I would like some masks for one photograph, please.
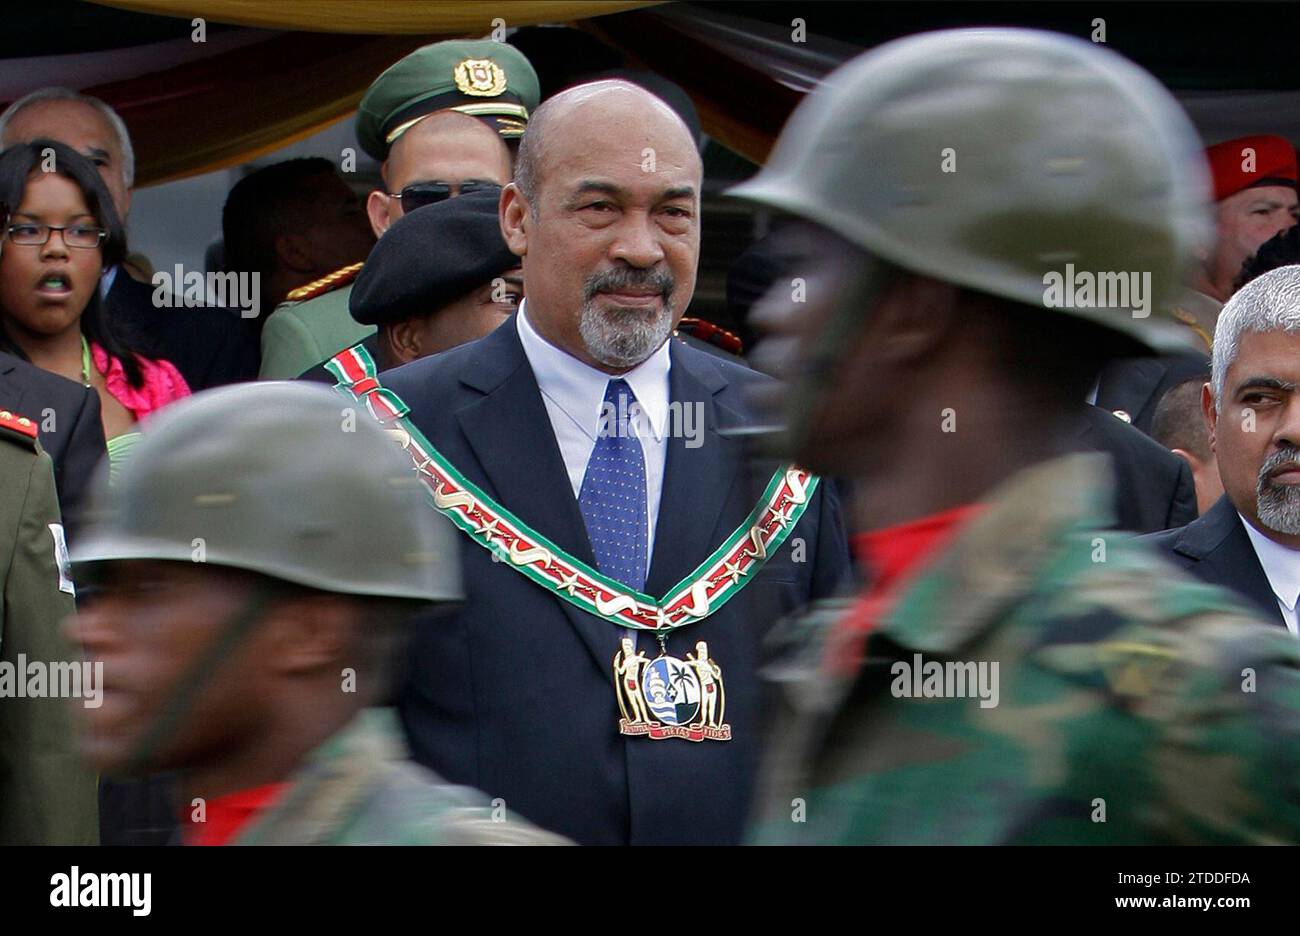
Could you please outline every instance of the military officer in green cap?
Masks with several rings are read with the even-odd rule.
[[[395,715],[383,706],[389,695],[389,667],[399,656],[407,622],[418,608],[459,600],[461,589],[453,529],[423,506],[409,463],[372,417],[323,387],[279,381],[214,390],[176,405],[150,423],[116,487],[105,491],[92,525],[73,551],[74,567],[95,589],[75,627],[89,657],[104,664],[104,688],[101,707],[86,710],[85,751],[108,774],[177,771],[184,840],[192,844],[438,844],[543,843],[555,840],[471,791],[450,786],[406,759]]]
[[[526,58],[511,45],[490,40],[450,40],[418,48],[383,72],[372,84],[360,103],[355,132],[361,149],[381,163],[382,188],[369,194],[366,208],[375,235],[380,238],[392,223],[415,208],[474,190],[507,184],[512,174],[512,153],[540,96],[537,76]],[[373,334],[375,329],[352,320],[348,308],[351,285],[363,265],[359,262],[297,289],[268,318],[261,337],[262,362],[259,376],[264,379],[296,378],[314,366]]]
[[[48,674],[38,692],[28,683],[34,667],[52,675],[57,667],[80,666],[80,655],[67,644],[61,632],[62,623],[75,609],[51,460],[40,447],[36,422],[16,413],[0,410],[0,544],[0,587],[4,595],[0,607],[0,844],[97,844],[98,838],[96,776],[76,754],[71,706],[93,701],[94,687],[82,685],[82,699],[51,697],[52,679]]]
[[[1208,176],[1196,134],[1171,95],[1142,70],[1099,45],[1040,31],[991,29],[936,32],[888,43],[846,64],[799,105],[763,171],[737,194],[802,219],[805,242],[791,274],[806,281],[805,303],[783,288],[768,293],[755,315],[771,336],[754,358],[793,377],[785,395],[769,401],[785,415],[784,447],[811,471],[853,478],[867,588],[859,598],[816,610],[784,629],[785,657],[768,671],[780,700],[751,838],[764,843],[1236,843],[1300,841],[1300,799],[1294,782],[1300,745],[1300,648],[1289,634],[1258,621],[1225,592],[1194,582],[1128,536],[1104,533],[1107,473],[1099,454],[1070,454],[1069,419],[1104,361],[1121,354],[1177,348],[1191,333],[1157,313],[1176,297],[1183,269],[1210,236]]]

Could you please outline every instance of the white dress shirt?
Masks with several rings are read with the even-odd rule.
[[[590,366],[546,341],[527,321],[526,300],[521,304],[516,321],[520,340],[541,392],[567,471],[575,500],[579,497],[584,476],[600,430],[600,420],[608,382],[615,378]],[[647,566],[653,553],[655,532],[661,497],[667,449],[666,431],[669,408],[670,343],[666,342],[648,358],[620,377],[629,385],[645,416],[640,422],[629,420],[629,426],[641,443],[645,467],[647,502]]]
[[[1298,635],[1296,607],[1300,591],[1300,551],[1277,543],[1257,530],[1242,516],[1242,521],[1258,558],[1277,600],[1288,629],[1293,635]]]

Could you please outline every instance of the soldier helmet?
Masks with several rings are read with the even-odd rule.
[[[800,104],[786,125],[764,170],[731,193],[821,224],[881,260],[920,274],[1033,306],[1049,306],[1122,333],[1157,351],[1186,347],[1190,332],[1152,312],[1170,306],[1188,263],[1212,243],[1209,174],[1198,136],[1172,95],[1140,67],[1093,43],[1040,31],[1016,29],[964,29],[917,35],[885,44],[843,65]],[[1049,293],[1053,278],[1114,275],[1149,275],[1145,313],[1133,302],[1100,301],[1099,291],[1063,289],[1054,302]]]
[[[320,386],[269,381],[208,391],[177,403],[150,420],[112,487],[100,490],[90,527],[74,550],[72,562],[84,569],[112,560],[149,559],[203,562],[246,570],[328,592],[430,601],[454,601],[462,595],[455,535],[450,525],[421,503],[420,485],[408,459],[364,408]]]

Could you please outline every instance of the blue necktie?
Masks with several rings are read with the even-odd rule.
[[[598,437],[588,463],[579,494],[579,506],[599,570],[604,574],[638,591],[644,588],[648,551],[646,476],[641,444],[630,429],[630,414],[637,398],[623,379],[611,379],[607,386]]]

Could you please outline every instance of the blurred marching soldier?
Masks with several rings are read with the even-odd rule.
[[[522,297],[522,277],[516,256],[509,250],[501,234],[497,211],[499,192],[496,188],[433,204],[399,218],[372,251],[351,291],[350,310],[356,322],[379,329],[350,350],[365,349],[380,372],[487,335],[515,312]],[[338,378],[323,364],[304,373],[302,378],[335,384]]]
[[[399,217],[417,208],[478,189],[503,186],[511,177],[511,152],[506,144],[519,139],[539,99],[538,78],[525,57],[511,45],[490,40],[451,40],[419,48],[388,68],[374,81],[360,103],[356,126],[357,142],[368,155],[381,162],[382,189],[371,192],[366,205],[373,233],[380,238]],[[261,338],[263,379],[291,379],[375,333],[374,325],[363,325],[349,316],[349,293],[363,264],[355,263],[290,292],[287,300],[267,320]]]
[[[1157,405],[1169,389],[1206,371],[1217,318],[1223,305],[1237,287],[1244,265],[1267,240],[1297,224],[1297,155],[1290,141],[1273,135],[1253,135],[1220,143],[1206,149],[1214,186],[1215,236],[1211,247],[1198,253],[1187,281],[1169,315],[1196,336],[1191,352],[1112,361],[1103,368],[1096,388],[1095,403],[1149,434]]]
[[[0,544],[0,587],[4,592],[0,612],[0,721],[0,844],[96,844],[98,840],[96,777],[75,752],[71,707],[84,701],[18,693],[18,682],[26,686],[29,665],[80,664],[80,655],[62,638],[62,622],[75,612],[74,590],[69,573],[51,460],[41,449],[34,420],[0,409]]]
[[[682,119],[654,94],[622,81],[602,81],[569,89],[547,100],[533,116],[519,152],[516,181],[502,192],[501,230],[523,267],[526,297],[518,313],[486,337],[379,375],[357,360],[342,362],[350,391],[390,422],[440,510],[459,528],[468,597],[450,627],[420,631],[400,709],[416,758],[450,779],[477,785],[530,820],[586,844],[728,843],[740,841],[757,763],[761,730],[757,670],[763,636],[781,614],[834,592],[848,561],[834,490],[795,466],[752,461],[741,437],[756,421],[743,389],[769,380],[735,362],[672,339],[672,330],[692,298],[698,261],[702,164]],[[654,172],[645,170],[645,147],[656,152]]]
[[[106,676],[101,707],[86,710],[85,752],[108,773],[176,770],[187,844],[448,844],[545,843],[555,838],[495,816],[482,796],[448,785],[406,759],[395,715],[383,707],[390,693],[389,665],[400,655],[407,622],[420,607],[456,601],[462,595],[452,531],[423,511],[410,467],[371,417],[348,409],[337,395],[302,383],[251,384],[201,394],[151,420],[118,485],[108,491],[73,560],[96,591],[75,625],[89,658],[102,662]]]
[[[773,291],[757,314],[774,337],[758,348],[794,380],[771,404],[786,406],[785,448],[813,470],[852,476],[866,533],[858,541],[871,582],[859,600],[817,610],[784,629],[786,657],[769,670],[783,708],[772,733],[754,838],[759,842],[947,843],[1262,842],[1300,839],[1300,812],[1293,781],[1300,730],[1300,653],[1291,637],[1254,619],[1228,593],[1194,582],[1130,538],[1103,535],[1107,480],[1103,458],[1069,452],[1069,419],[1104,359],[1176,346],[1192,333],[1154,312],[1175,296],[1183,267],[1208,238],[1207,177],[1194,131],[1171,96],[1143,71],[1100,46],[1043,32],[989,29],[938,32],[887,43],[842,67],[796,109],[765,169],[736,194],[805,219],[812,248],[797,268],[807,282],[806,304]],[[1067,262],[1077,278],[1131,270],[1148,279],[1150,305],[1059,287]]]

